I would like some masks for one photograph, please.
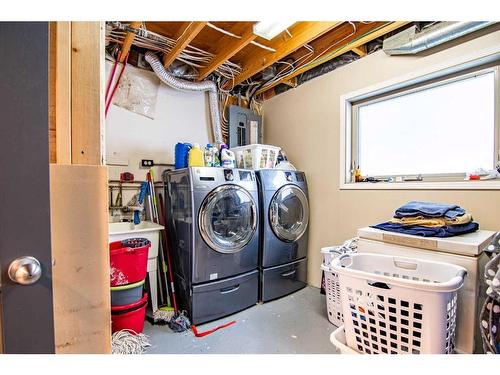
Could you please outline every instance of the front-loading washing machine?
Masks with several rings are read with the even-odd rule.
[[[273,169],[264,169],[256,172],[259,183],[259,192],[261,219],[261,246],[259,258],[260,284],[260,300],[264,302],[278,298],[303,288],[307,282],[307,260],[309,211],[307,181],[304,173],[299,171],[288,171]]]
[[[211,167],[191,167],[173,171],[166,171],[163,176],[165,187],[166,220],[173,260],[174,281],[181,309],[187,310],[192,323],[198,324],[214,320],[246,308],[258,302],[258,272],[259,226],[258,191],[255,172],[250,170],[217,168]]]

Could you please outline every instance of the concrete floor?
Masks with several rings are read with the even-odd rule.
[[[290,354],[298,353],[309,354],[335,353],[335,349],[329,340],[330,335],[336,327],[328,322],[326,314],[326,305],[325,296],[320,294],[319,289],[312,287],[307,287],[295,293],[268,303],[254,306],[246,310],[228,317],[196,327],[201,332],[236,319],[236,324],[220,330],[202,338],[196,338],[191,331],[180,333],[174,333],[166,326],[153,326],[146,321],[144,333],[150,336],[152,346],[146,350],[148,354],[158,353],[167,354]]]

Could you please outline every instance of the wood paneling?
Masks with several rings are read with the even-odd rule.
[[[55,117],[56,125],[56,161],[60,164],[71,164],[71,22],[56,22],[56,65],[55,90],[56,94],[55,99],[56,104],[55,109],[56,113]]]
[[[107,202],[107,166],[84,166],[52,164],[50,168],[51,234],[53,267],[52,276],[54,299],[54,313],[56,353],[75,354],[98,353],[110,353],[111,327],[109,280],[108,222]]]
[[[57,161],[56,115],[56,81],[57,75],[56,71],[57,67],[57,22],[50,22],[49,25],[49,122],[48,126],[49,138],[49,159],[50,163],[56,163]]]
[[[72,22],[72,54],[71,58],[72,74],[71,91],[72,95],[72,164],[78,164],[103,165],[104,105],[104,24],[100,22]]]

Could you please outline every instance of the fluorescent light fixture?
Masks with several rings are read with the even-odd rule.
[[[261,21],[253,25],[253,32],[257,35],[268,40],[272,39],[282,32],[295,23],[295,21]]]

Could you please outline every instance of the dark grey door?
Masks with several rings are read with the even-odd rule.
[[[284,186],[278,190],[271,201],[269,209],[269,218],[272,230],[280,240],[292,242],[300,239],[307,229],[309,218],[309,207],[307,197],[301,189],[294,185],[289,184]]]
[[[0,171],[1,175],[0,194],[0,306],[3,349],[5,353],[51,353],[55,352],[51,271],[50,211],[49,180],[48,125],[48,77],[49,39],[48,22],[0,22]]]

